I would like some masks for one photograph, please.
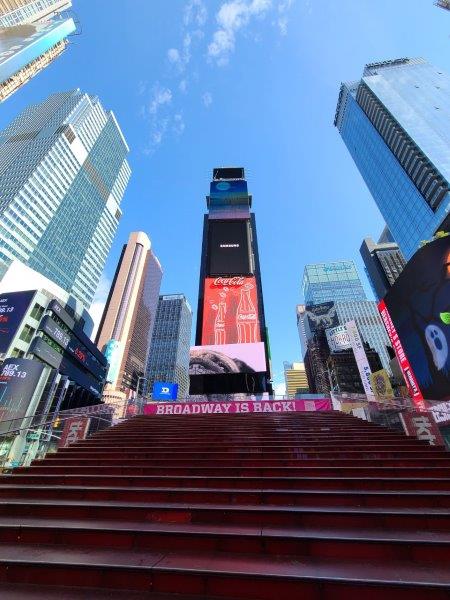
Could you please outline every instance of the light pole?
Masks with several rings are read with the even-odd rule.
[[[143,405],[142,399],[143,401],[143,395],[142,393],[140,398],[139,395],[139,391],[140,381],[142,380],[147,383],[148,379],[148,378],[144,376],[139,376],[137,382],[137,388],[136,390],[137,394],[136,398],[139,408],[139,413],[143,412],[142,411]],[[139,401],[141,398],[141,402]],[[143,390],[144,392],[144,387]]]

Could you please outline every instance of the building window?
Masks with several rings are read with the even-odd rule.
[[[30,326],[29,325],[25,325],[19,337],[19,339],[27,343],[29,343],[33,337],[35,333],[36,330]]]
[[[11,351],[11,356],[17,358],[23,357],[25,353],[21,350],[17,348],[14,348],[12,352]]]
[[[40,321],[45,309],[40,305],[36,302],[30,314],[30,316],[34,319],[38,321]]]

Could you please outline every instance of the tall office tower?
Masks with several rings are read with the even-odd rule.
[[[119,261],[96,338],[97,345],[109,359],[110,367],[107,377],[107,391],[118,390],[129,396],[130,392],[143,390],[146,365],[157,310],[162,274],[161,265],[151,249],[151,242],[144,232],[133,232],[124,246]]]
[[[50,19],[56,14],[62,11],[69,9],[72,5],[72,0],[0,0],[0,27],[11,27],[17,25],[27,24]]]
[[[436,0],[435,3],[435,5],[442,8],[450,11],[450,0]]]
[[[0,135],[0,277],[10,262],[16,258],[44,275],[80,300],[89,308],[94,295],[121,216],[120,204],[130,176],[130,169],[126,159],[129,149],[114,115],[111,111],[105,111],[97,97],[75,90],[51,95],[46,101],[27,107]]]
[[[438,230],[450,230],[450,77],[422,59],[404,58],[366,65],[362,79],[354,83],[345,83],[341,85],[335,120],[335,124],[405,258],[409,259],[418,248],[421,240],[432,238]]]
[[[251,212],[252,198],[249,194],[243,168],[215,168],[207,201],[208,213],[204,215],[203,241],[199,285],[196,338],[196,348],[192,349],[190,367],[190,394],[203,394],[261,393],[271,391],[269,351],[265,321],[256,229],[255,215]]]
[[[306,308],[304,304],[297,304],[296,309],[297,329],[298,329],[301,347],[302,354],[303,358],[307,349],[307,338],[305,321],[306,315]]]
[[[340,325],[344,325],[350,321],[355,320],[359,331],[363,339],[370,347],[376,351],[383,366],[389,372],[391,372],[390,362],[391,358],[387,349],[391,344],[389,337],[378,310],[377,302],[365,300],[359,301],[337,302],[334,304],[338,320]]]
[[[395,242],[380,243],[376,244],[371,238],[365,238],[360,249],[360,253],[364,262],[366,273],[377,300],[381,300],[399,276],[403,269],[406,263],[405,259],[398,246]]]
[[[192,323],[192,310],[185,296],[181,294],[174,294],[170,295],[161,295],[159,299],[155,322],[148,359],[146,374],[148,394],[152,391],[155,381],[178,384],[178,398],[186,398],[189,390],[189,353]]]
[[[304,363],[294,362],[295,363],[284,362],[284,372],[286,388],[286,395],[291,398],[303,393],[309,393],[309,385]]]
[[[64,52],[68,44],[68,36],[77,29],[72,18],[61,16],[54,18],[55,14],[71,7],[71,0],[0,0],[0,102],[7,98]]]
[[[326,302],[335,301],[366,300],[366,295],[364,290],[357,269],[353,261],[336,261],[328,263],[319,263],[306,265],[304,271],[302,289],[305,302],[306,305],[314,305]]]

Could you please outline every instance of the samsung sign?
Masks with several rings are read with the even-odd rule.
[[[153,400],[176,400],[178,393],[178,384],[174,383],[159,382],[155,382],[153,386],[152,395]]]

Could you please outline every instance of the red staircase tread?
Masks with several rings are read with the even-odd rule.
[[[35,546],[0,544],[0,565],[24,565],[81,566],[86,569],[99,568],[107,568],[173,572],[188,572],[206,575],[239,575],[278,578],[305,579],[390,584],[404,584],[435,588],[443,587],[450,590],[450,571],[445,564],[423,565],[392,561],[373,561],[369,564],[365,561],[332,559],[282,558],[254,555],[231,555],[224,553],[203,553],[199,552],[181,553],[153,553],[148,551],[83,548],[64,547],[64,553],[59,546]]]
[[[345,528],[282,527],[276,526],[228,525],[185,523],[161,523],[134,521],[128,521],[96,520],[94,524],[90,520],[74,519],[51,519],[23,517],[6,517],[0,516],[0,530],[6,527],[56,529],[60,530],[67,529],[94,531],[113,531],[117,530],[131,532],[179,533],[181,535],[209,535],[290,538],[332,540],[349,540],[380,541],[394,543],[450,543],[450,532],[428,531],[408,531],[391,529],[387,530],[357,528],[353,529]]]

